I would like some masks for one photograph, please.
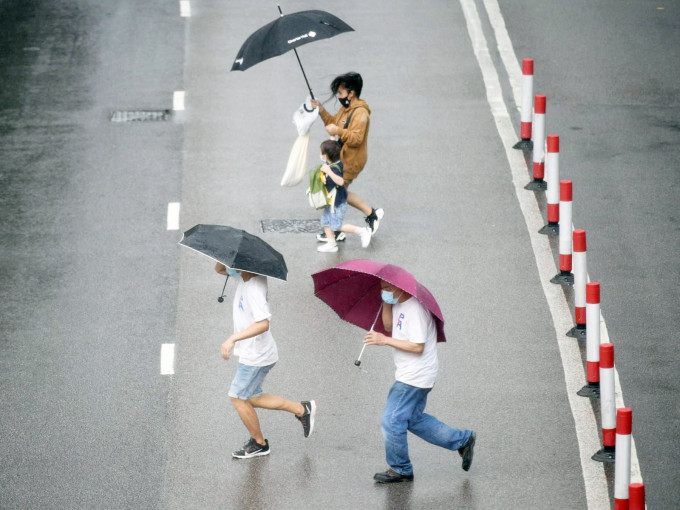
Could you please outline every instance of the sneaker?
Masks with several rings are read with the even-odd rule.
[[[359,233],[361,238],[361,244],[363,248],[367,248],[369,245],[371,241],[372,233],[371,229],[367,227],[361,229]]]
[[[384,216],[384,210],[381,208],[377,209],[372,209],[371,213],[365,220],[374,235],[377,232],[380,225],[380,222]]]
[[[257,456],[262,456],[269,455],[270,451],[269,444],[267,439],[265,439],[265,445],[260,445],[251,437],[249,441],[239,450],[232,452],[232,456],[235,458],[249,458]]]
[[[379,483],[398,483],[406,481],[413,481],[414,477],[413,474],[407,475],[400,474],[396,472],[389,468],[387,471],[374,474],[374,480]]]
[[[318,245],[317,251],[327,253],[333,253],[338,251],[337,243],[333,243],[327,242],[319,246]]]
[[[462,469],[467,472],[471,466],[473,458],[473,452],[476,440],[476,433],[472,432],[470,437],[467,442],[463,447],[458,450],[458,452],[462,458]]]
[[[340,231],[336,231],[335,234],[336,238],[336,242],[340,242],[345,241],[346,237],[345,233]],[[328,240],[324,232],[320,234],[317,234],[316,239],[317,237],[317,241],[322,242],[327,242]]]
[[[301,403],[305,409],[304,413],[301,417],[295,416],[302,424],[305,438],[309,437],[312,433],[314,428],[316,408],[316,405],[314,400],[310,401],[302,401]]]

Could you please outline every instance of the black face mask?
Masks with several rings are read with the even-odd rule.
[[[342,106],[346,108],[349,107],[350,103],[350,99],[347,97],[343,98],[338,98],[338,100]]]

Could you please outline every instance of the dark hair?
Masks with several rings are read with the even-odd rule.
[[[363,81],[361,75],[355,72],[350,72],[336,77],[332,82],[330,87],[334,96],[337,92],[339,86],[342,86],[349,91],[355,91],[356,97],[360,97],[363,85]]]
[[[322,153],[328,157],[331,163],[339,160],[340,158],[341,146],[337,141],[333,140],[326,140],[321,143],[320,149]]]

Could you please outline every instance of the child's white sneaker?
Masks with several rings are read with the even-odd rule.
[[[364,248],[368,247],[371,241],[372,233],[371,229],[369,228],[362,228],[360,232],[359,232],[361,239],[361,244],[363,248]]]
[[[319,246],[318,245],[317,251],[327,253],[333,253],[338,251],[338,247],[336,243],[327,242],[323,244]]]

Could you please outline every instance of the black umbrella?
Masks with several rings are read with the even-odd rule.
[[[287,268],[283,256],[260,238],[245,231],[227,226],[198,224],[185,232],[179,244],[199,252],[232,269],[241,270],[261,275],[274,277],[285,281],[287,277]],[[224,289],[218,301],[223,302]]]
[[[310,10],[284,15],[279,5],[280,18],[262,27],[252,34],[244,43],[238,53],[231,70],[238,70],[243,71],[262,61],[282,54],[292,49],[295,53],[311,96],[314,97],[296,49],[298,47],[317,40],[327,39],[344,32],[353,31],[351,27],[335,16],[327,12],[319,10]]]

